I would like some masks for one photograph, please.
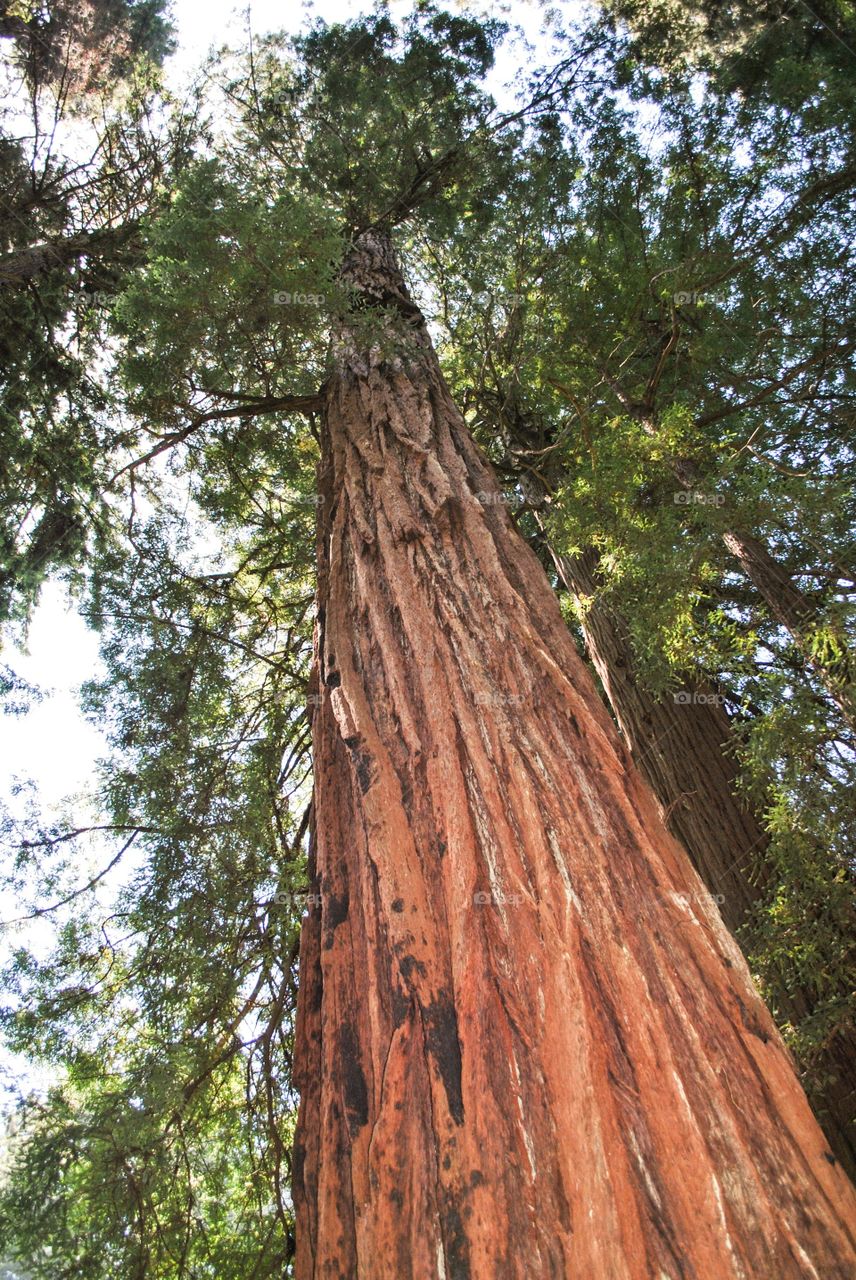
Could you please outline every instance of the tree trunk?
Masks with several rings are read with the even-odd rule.
[[[130,243],[139,223],[134,219],[126,222],[120,227],[106,227],[17,249],[0,256],[0,286],[23,285],[37,276],[58,267],[70,267],[85,257],[91,258],[97,254],[112,253]]]
[[[831,656],[815,643],[819,629],[829,625],[818,614],[818,610],[793,581],[791,576],[759,538],[740,529],[725,527],[720,534],[726,549],[733,555],[767,607],[771,617],[787,630],[806,665],[813,670],[850,728],[856,728],[856,693],[847,637],[841,632],[835,636],[838,652]],[[698,482],[698,470],[693,462],[683,459],[673,462],[673,470],[679,482],[689,487]],[[648,420],[644,424],[649,434],[656,435],[656,427]]]
[[[346,330],[340,335],[325,417],[321,479],[313,868],[320,902],[304,922],[294,1079],[301,1094],[294,1167],[298,1278],[583,1277],[587,1279],[850,1277],[856,1264],[853,1193],[814,1120],[783,1044],[751,983],[741,956],[621,744],[574,646],[544,572],[513,526],[494,480],[448,394],[422,321],[406,295],[386,238],[367,232],[345,269],[367,302],[411,318],[411,353],[392,357],[387,341],[366,352]]]
[[[689,682],[680,694],[656,698],[636,676],[632,642],[625,620],[597,598],[600,587],[597,552],[592,547],[576,558],[550,551],[561,580],[581,609],[586,647],[634,760],[652,787],[667,826],[685,848],[733,934],[745,927],[749,913],[764,899],[769,888],[769,872],[763,857],[769,838],[751,808],[736,795],[737,771],[730,720],[714,690],[704,682]],[[813,1064],[813,1075],[822,1082],[811,1092],[814,1106],[830,1145],[851,1178],[856,1179],[856,1143],[853,1136],[856,1107],[856,1037],[842,1032],[835,1036]],[[810,992],[786,988],[783,984],[773,993],[781,1016],[798,1025],[811,1015],[814,1005]]]
[[[845,637],[840,637],[841,656],[827,657],[812,644],[817,626],[817,617],[815,608],[759,539],[744,532],[729,530],[722,535],[726,547],[737,560],[767,606],[773,618],[788,631],[797,647],[810,666],[814,668],[848,725],[856,728],[856,702]]]

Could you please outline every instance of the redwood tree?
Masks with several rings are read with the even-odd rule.
[[[718,692],[704,681],[658,698],[648,688],[634,661],[632,637],[626,621],[604,601],[595,548],[590,548],[578,557],[555,555],[557,573],[580,613],[587,653],[599,677],[619,727],[637,765],[657,795],[665,823],[690,855],[695,867],[717,902],[728,929],[735,934],[747,923],[747,913],[762,900],[770,873],[763,863],[768,836],[754,811],[738,794],[738,766],[730,721]]]
[[[544,572],[513,526],[492,475],[449,396],[423,323],[402,282],[387,234],[376,228],[361,235],[343,270],[362,307],[382,309],[386,332],[369,347],[345,318],[337,335],[324,412],[318,552],[313,873],[319,901],[304,924],[295,1079],[302,1095],[296,1144],[297,1276],[847,1276],[855,1263],[853,1194],[807,1105],[787,1053],[734,944],[622,746],[578,656]]]

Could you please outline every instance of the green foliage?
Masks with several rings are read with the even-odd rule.
[[[813,999],[812,1015],[784,1025],[785,1034],[804,1069],[808,1087],[822,1083],[825,1069],[819,1053],[854,1023],[852,993],[856,976],[853,952],[854,895],[850,863],[855,833],[850,764],[830,734],[827,718],[818,708],[816,701],[802,694],[791,694],[756,720],[746,742],[746,775],[759,799],[763,798],[772,839],[770,860],[777,876],[768,909],[751,922],[752,966],[775,1014],[779,992],[810,991]]]
[[[117,844],[136,862],[111,908],[90,893],[80,909],[59,913],[55,950],[47,962],[18,951],[6,976],[11,999],[3,1018],[10,1047],[51,1064],[60,1079],[44,1101],[26,1100],[20,1120],[26,1135],[0,1216],[7,1238],[26,1254],[37,1242],[36,1275],[281,1275],[289,1252],[288,1137],[293,1105],[288,1080],[296,981],[296,945],[303,889],[309,734],[304,712],[312,601],[304,512],[272,526],[272,491],[255,517],[242,514],[242,536],[229,546],[233,568],[211,573],[186,551],[190,529],[169,510],[133,531],[132,547],[100,564],[89,614],[102,633],[106,676],[88,689],[87,705],[116,748],[105,768],[103,800]],[[51,856],[64,837],[39,829],[25,834],[31,861],[23,880],[42,902],[65,898],[59,885],[81,877],[74,861],[48,890]]]
[[[20,1119],[29,1140],[17,1149],[13,1184],[0,1212],[0,1232],[8,1239],[17,1232],[19,1220],[28,1219],[33,1240],[42,1242],[29,1264],[30,1275],[76,1278],[204,1276],[282,1276],[289,1252],[288,1224],[277,1216],[266,1187],[270,1172],[259,1161],[260,1131],[246,1102],[241,1071],[220,1067],[190,1101],[184,1095],[184,1079],[193,1061],[144,1040],[130,1024],[125,1032],[134,1049],[91,1056],[62,1088],[54,1087],[43,1101],[26,1104]]]
[[[0,495],[0,619],[25,620],[47,574],[63,569],[72,575],[87,551],[112,536],[112,513],[106,500],[113,452],[125,441],[105,352],[107,313],[142,253],[141,224],[144,210],[152,216],[173,169],[183,164],[194,125],[179,110],[166,123],[157,118],[164,105],[150,84],[142,80],[127,97],[122,109],[106,108],[93,133],[93,156],[87,164],[65,152],[55,132],[46,138],[40,133],[38,104],[34,104],[34,132],[29,149],[16,139],[0,137],[0,246]]]
[[[794,109],[834,112],[842,126],[849,128],[852,96],[852,60],[856,39],[856,10],[850,0],[822,0],[809,6],[800,0],[763,0],[761,4],[746,0],[695,0],[691,3],[678,3],[674,0],[602,0],[601,7],[611,23],[626,24],[634,36],[630,48],[632,62],[639,58],[662,76],[699,69],[716,76],[725,92],[737,92]]]
[[[175,46],[164,0],[50,0],[46,3],[31,3],[27,0],[4,0],[0,7],[0,37],[14,41],[14,56],[33,94],[47,88],[63,99],[77,99],[114,85],[132,75],[136,63],[147,60],[159,66]]]
[[[151,417],[162,428],[240,388],[243,394],[263,396],[313,393],[321,380],[331,312],[342,291],[334,281],[333,266],[342,249],[337,226],[318,198],[283,186],[272,198],[226,176],[226,163],[207,158],[193,165],[176,181],[168,211],[150,228],[147,259],[116,304],[113,322],[123,340],[123,376],[132,409]]]

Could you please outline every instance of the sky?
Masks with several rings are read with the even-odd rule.
[[[98,643],[95,635],[77,614],[63,587],[53,582],[44,588],[29,634],[27,652],[4,655],[18,675],[44,690],[46,697],[25,716],[10,718],[2,725],[4,731],[0,741],[0,775],[7,781],[15,776],[37,778],[45,801],[54,806],[67,795],[85,788],[91,778],[94,761],[105,747],[99,731],[84,719],[78,705],[77,690],[80,684],[98,671]]]
[[[254,37],[280,30],[295,32],[314,19],[321,18],[328,22],[346,21],[372,9],[372,4],[361,4],[352,0],[253,0],[248,4],[236,4],[234,0],[173,0],[172,8],[179,35],[179,46],[169,65],[170,83],[178,90],[212,46],[241,41],[248,30],[248,13]],[[456,0],[446,0],[445,7],[452,11],[466,12],[476,16],[497,18],[522,31],[526,39],[535,46],[541,43],[540,35],[546,12],[566,14],[580,11],[584,0],[559,0],[548,4],[546,0],[472,0],[471,4]],[[520,55],[509,49],[500,52],[493,77],[496,86],[510,82],[521,67]],[[393,19],[404,17],[413,7],[412,0],[389,0],[389,10]],[[443,7],[443,0],[436,0],[438,7]]]

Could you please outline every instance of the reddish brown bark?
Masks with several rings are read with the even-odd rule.
[[[686,850],[716,902],[731,933],[745,928],[752,912],[769,894],[769,869],[764,859],[769,837],[751,807],[738,795],[736,756],[730,720],[715,691],[704,682],[688,681],[680,693],[656,697],[638,677],[629,627],[619,613],[603,602],[596,550],[590,549],[573,558],[552,553],[560,579],[579,607],[587,650],[633,759],[651,785],[667,826]],[[844,1029],[830,1039],[812,1061],[812,1103],[833,1151],[853,1179],[856,1175],[854,1124],[856,1111],[856,1038]],[[810,992],[782,983],[774,994],[779,1015],[797,1025],[810,1017],[817,1003]]]
[[[499,490],[448,395],[426,334],[405,294],[384,239],[369,235],[350,264],[351,279],[413,322],[414,353],[397,361],[341,340],[326,409],[319,546],[314,870],[321,903],[304,922],[295,1076],[301,1099],[295,1154],[296,1276],[308,1277],[578,1277],[587,1279],[850,1276],[855,1264],[853,1194],[806,1104],[791,1062],[729,936],[684,853],[662,825],[651,793],[626,755],[573,645],[543,571],[499,502],[477,500]]]

